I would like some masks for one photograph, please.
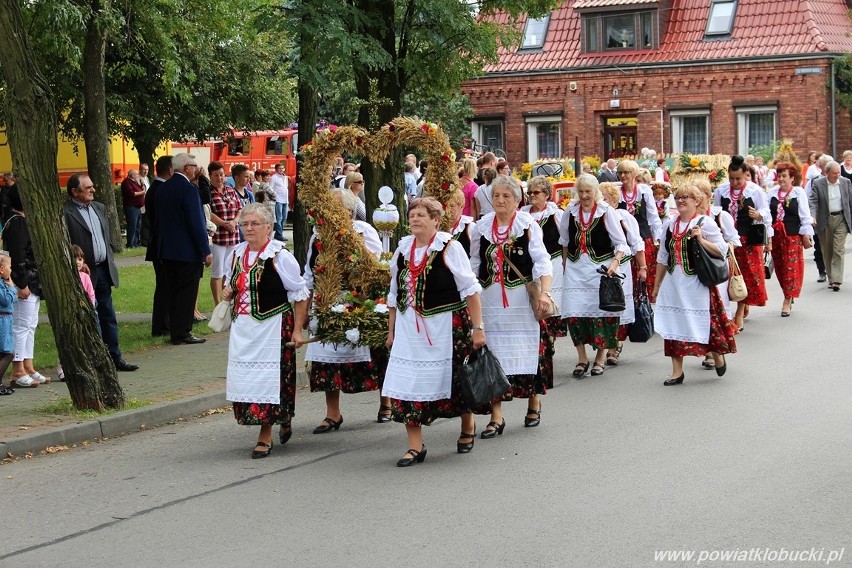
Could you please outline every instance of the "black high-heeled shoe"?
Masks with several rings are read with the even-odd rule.
[[[423,445],[420,451],[413,449],[408,449],[405,455],[396,463],[397,467],[408,467],[413,465],[416,463],[421,463],[425,460],[427,452],[425,445]],[[404,457],[411,454],[410,458]]]
[[[528,407],[527,414],[524,419],[524,427],[536,427],[540,424],[541,412],[541,402],[538,410],[536,410]],[[531,414],[535,415],[535,418],[530,418],[529,415]]]
[[[716,366],[716,373],[718,377],[722,377],[726,373],[727,367],[726,360],[724,355],[722,355],[722,360],[723,362],[721,366]]]
[[[377,423],[389,423],[392,419],[391,414],[393,409],[389,406],[384,405],[380,405],[380,409],[377,415]],[[385,414],[386,410],[389,413]]]
[[[281,445],[285,445],[292,435],[292,428],[288,425],[285,430],[283,426],[279,431],[279,441]]]
[[[267,449],[264,451],[260,451],[256,449],[252,451],[251,458],[254,459],[259,459],[268,457],[271,454],[273,447],[272,441],[268,444],[259,440],[256,444],[256,448],[257,446],[264,447]]]
[[[505,419],[503,419],[501,424],[492,421],[487,425],[485,430],[483,430],[480,436],[481,439],[492,439],[499,435],[502,435],[504,429],[506,425]]]
[[[341,416],[340,420],[336,421],[328,417],[324,418],[323,423],[317,427],[313,430],[313,434],[320,434],[329,432],[333,430],[339,430],[340,426],[341,426],[343,421],[343,417]]]
[[[665,380],[663,384],[667,386],[677,385],[683,383],[685,377],[684,373],[680,373],[682,374],[678,377]]]
[[[459,440],[464,439],[470,439],[470,442],[463,443],[461,442],[457,442],[457,453],[464,454],[469,453],[473,450],[476,434],[475,429],[472,434],[469,434],[462,432],[460,434]]]

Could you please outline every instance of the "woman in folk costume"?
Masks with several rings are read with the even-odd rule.
[[[653,192],[650,186],[644,183],[640,183],[637,177],[640,171],[638,164],[631,160],[622,160],[617,167],[617,171],[621,185],[621,197],[618,207],[626,210],[636,219],[640,232],[640,236],[644,240],[647,264],[646,279],[648,289],[653,291],[654,285],[657,244],[659,241],[662,224]],[[634,257],[631,262],[633,275],[633,288],[637,288],[640,272],[638,258]]]
[[[552,266],[550,255],[544,245],[542,230],[529,213],[517,210],[521,197],[521,190],[516,180],[507,176],[497,176],[492,184],[492,199],[494,211],[482,217],[471,230],[471,265],[482,286],[483,319],[488,332],[490,349],[498,359],[511,385],[509,396],[529,399],[524,425],[532,428],[540,424],[541,404],[540,396],[552,385],[552,359],[542,339],[541,327],[532,309],[525,283],[532,280],[540,284],[539,308],[543,311],[550,305],[546,296],[551,296]],[[502,403],[498,401],[492,404],[491,420],[480,436],[484,439],[490,439],[502,434],[506,423],[502,414]]]
[[[713,192],[709,179],[697,179],[692,183],[700,190],[700,199],[697,206],[697,211],[701,214],[711,216],[719,227],[726,245],[732,245],[736,248],[742,246],[739,234],[736,229],[733,217],[719,206],[712,206]],[[728,289],[729,280],[717,285],[717,287],[729,320],[734,320],[734,310],[732,309]],[[708,370],[716,368],[713,354],[708,352],[705,356],[702,367]],[[729,248],[722,252],[730,259],[732,255]]]
[[[790,317],[794,299],[799,297],[802,287],[804,268],[803,249],[809,249],[813,244],[812,237],[814,233],[807,195],[800,185],[799,169],[793,164],[788,162],[782,162],[776,165],[778,185],[769,190],[769,207],[774,229],[771,252],[778,281],[784,294],[784,301],[781,312],[782,317]]]
[[[226,398],[233,403],[234,414],[239,424],[262,426],[252,459],[267,457],[273,449],[272,430],[274,424],[280,424],[280,436],[286,441],[290,436],[295,404],[296,349],[285,345],[292,340],[298,348],[303,343],[301,331],[306,322],[309,291],[296,260],[280,241],[271,240],[275,218],[264,204],[250,204],[243,207],[239,218],[245,241],[236,246],[224,278],[229,284],[223,291],[223,299],[234,298],[234,318],[230,328]]]
[[[391,398],[393,420],[405,424],[408,437],[408,450],[397,463],[398,468],[424,462],[427,452],[422,436],[422,425],[429,425],[437,418],[462,416],[461,432],[457,445],[457,453],[469,453],[473,448],[475,436],[475,421],[460,392],[458,373],[466,356],[486,343],[479,293],[481,289],[462,246],[447,233],[438,231],[444,211],[438,200],[428,197],[412,200],[408,212],[411,235],[402,238],[391,262],[391,285],[387,300],[389,319],[387,345],[391,350],[382,394]],[[481,413],[487,413],[489,409],[476,409]]]
[[[563,277],[563,266],[562,247],[559,243],[559,233],[558,229],[564,213],[551,199],[553,192],[553,185],[546,176],[536,176],[528,181],[527,194],[529,205],[522,206],[521,210],[529,213],[542,229],[544,245],[551,258],[553,272],[551,292],[558,308],[561,301]],[[551,359],[554,351],[554,339],[558,337],[566,337],[568,334],[566,321],[562,319],[560,310],[555,315],[542,321],[551,352]]]
[[[732,156],[728,169],[728,182],[719,185],[714,192],[714,204],[729,212],[733,218],[743,246],[735,248],[735,255],[748,291],[748,296],[738,304],[734,322],[741,331],[748,306],[764,306],[767,299],[764,270],[764,243],[771,228],[767,226],[771,219],[766,196],[762,189],[754,183],[748,181],[749,169],[742,156]]]
[[[630,248],[630,254],[623,257],[619,266],[619,272],[624,276],[623,287],[625,298],[625,309],[620,316],[617,337],[619,342],[617,348],[611,348],[607,351],[606,358],[607,365],[617,366],[623,349],[623,343],[627,338],[629,324],[635,323],[635,313],[634,294],[639,292],[633,288],[632,259],[636,258],[640,273],[638,277],[638,282],[645,282],[647,278],[647,263],[645,259],[645,241],[641,238],[638,224],[633,216],[625,209],[616,209],[619,203],[620,191],[616,183],[607,182],[599,184],[604,199],[619,218],[627,243]]]
[[[470,254],[470,229],[473,225],[474,221],[472,217],[462,214],[465,198],[461,190],[457,189],[448,197],[446,208],[452,221],[452,225],[449,231],[453,239],[460,243],[469,257]]]
[[[568,329],[578,353],[578,361],[572,373],[575,378],[582,379],[589,370],[590,364],[585,345],[589,344],[597,351],[591,374],[595,376],[602,375],[605,370],[607,349],[618,349],[618,329],[621,313],[605,311],[599,308],[599,293],[601,274],[597,271],[602,265],[610,277],[619,271],[620,263],[630,252],[620,221],[620,216],[603,199],[597,179],[589,174],[582,174],[574,187],[574,196],[563,217],[560,226],[560,243],[564,246],[563,256],[565,260],[562,309],[563,318],[567,319]]]
[[[736,352],[735,336],[736,328],[729,319],[717,286],[708,287],[701,283],[692,264],[691,247],[700,246],[715,258],[724,258],[727,247],[720,230],[711,217],[699,213],[698,206],[702,198],[700,190],[692,184],[685,184],[678,189],[675,195],[679,216],[666,222],[663,227],[664,239],[659,247],[656,283],[657,301],[654,316],[655,330],[664,340],[664,352],[672,361],[672,374],[663,384],[667,386],[680,384],[684,381],[683,356],[703,356],[709,353],[713,354],[717,376],[723,376],[727,370],[725,354]]]
[[[380,389],[384,373],[384,357],[373,358],[369,347],[319,342],[314,342],[307,345],[305,360],[311,362],[309,377],[311,392],[325,392],[326,412],[322,423],[313,430],[314,434],[326,433],[339,429],[343,421],[340,405],[340,393],[358,393]],[[378,258],[382,251],[382,244],[375,229],[365,222],[353,220],[360,200],[350,191],[334,188],[332,192],[353,218],[351,228],[362,237],[367,250]],[[314,271],[319,253],[318,236],[315,230],[309,242],[304,277],[309,288],[314,289]],[[382,422],[390,421],[390,407],[385,403],[380,406],[377,421]]]

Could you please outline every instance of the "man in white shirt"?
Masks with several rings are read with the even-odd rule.
[[[609,159],[602,168],[598,176],[598,182],[618,182],[619,180],[617,172],[617,163],[615,159]]]
[[[816,231],[820,236],[821,247],[830,288],[838,292],[843,281],[845,247],[847,236],[852,225],[852,182],[840,176],[840,165],[832,160],[825,165],[825,176],[814,180],[809,198],[809,204]]]
[[[805,178],[803,182],[806,193],[810,198],[811,192],[811,186],[813,181],[823,176],[823,172],[825,167],[828,162],[833,161],[832,157],[826,154],[818,154],[816,162],[808,167]],[[818,232],[815,232],[813,239],[814,245],[814,261],[817,266],[819,274],[817,282],[822,283],[827,280],[826,269],[824,263],[821,245],[820,242]]]
[[[275,173],[271,176],[269,184],[275,195],[275,212],[274,239],[282,241],[286,241],[283,234],[288,212],[289,196],[289,181],[286,172],[286,166],[283,162],[275,165]]]

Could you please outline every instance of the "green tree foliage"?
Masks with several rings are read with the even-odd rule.
[[[852,118],[852,54],[847,54],[834,60],[835,75],[835,93],[840,104],[846,108]]]
[[[287,45],[280,32],[254,28],[249,17],[257,10],[268,5],[267,0],[251,0],[237,4],[223,0],[126,0],[100,15],[100,24],[108,28],[109,41],[105,64],[106,110],[110,134],[124,134],[134,142],[144,161],[149,161],[157,145],[166,140],[202,139],[223,134],[229,129],[246,130],[282,127],[292,121],[296,113],[295,84],[288,74]],[[64,109],[59,118],[62,132],[75,139],[82,131],[83,86],[85,82],[81,62],[86,23],[93,6],[84,0],[37,0],[27,5],[26,17],[37,38],[36,51],[42,56],[43,70],[57,96],[57,108]]]

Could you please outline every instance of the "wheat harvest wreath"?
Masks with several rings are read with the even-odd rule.
[[[313,141],[303,145],[304,159],[299,197],[308,211],[308,221],[317,230],[316,243],[319,253],[314,270],[314,296],[311,319],[317,326],[311,329],[314,336],[325,342],[376,347],[384,345],[388,328],[388,309],[384,301],[389,288],[390,275],[387,264],[379,262],[366,248],[361,238],[352,230],[351,215],[331,196],[328,174],[337,156],[345,152],[360,155],[377,164],[383,164],[390,151],[397,146],[412,147],[421,150],[428,163],[424,191],[444,204],[457,186],[455,158],[446,135],[436,124],[401,116],[386,124],[376,134],[355,126],[330,126],[318,131]],[[447,226],[450,220],[445,217],[444,221]]]

